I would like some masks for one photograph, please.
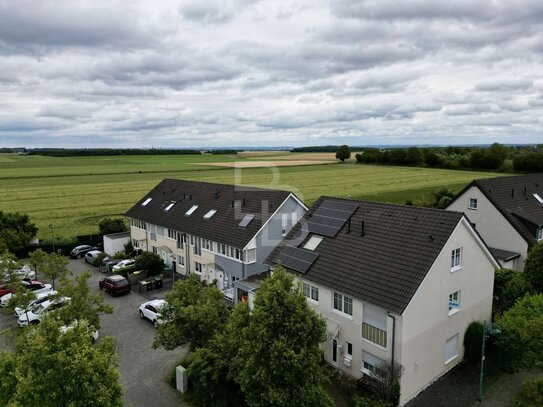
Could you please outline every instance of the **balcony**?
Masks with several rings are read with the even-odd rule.
[[[232,288],[227,288],[222,290],[223,294],[225,298],[226,299],[233,302],[234,301],[235,289],[234,287],[230,287]]]
[[[380,346],[385,347],[387,346],[387,332],[367,323],[362,323],[362,337]]]

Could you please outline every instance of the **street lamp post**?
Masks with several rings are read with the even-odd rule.
[[[52,239],[52,244],[53,252],[55,252],[55,242],[54,233],[54,229],[52,224],[49,224],[48,227],[51,231]]]
[[[487,324],[485,320],[483,323],[482,346],[480,373],[479,390],[478,401],[481,402],[483,398],[483,381],[484,371],[485,349],[485,345],[486,339],[488,339],[491,333],[494,335],[498,335],[502,332],[500,328],[497,324],[491,323]]]

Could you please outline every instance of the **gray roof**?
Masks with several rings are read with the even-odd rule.
[[[477,187],[486,197],[502,214],[524,239],[531,246],[537,242],[535,236],[537,227],[543,226],[543,208],[532,194],[537,193],[543,198],[543,173],[516,176],[474,180],[456,196],[453,202],[468,189],[473,186]]]
[[[211,240],[238,248],[243,248],[254,236],[290,194],[289,191],[265,189],[233,185],[171,179],[164,179],[125,213],[125,216]],[[247,214],[255,215],[254,219],[245,227],[239,227],[240,223]],[[189,217],[185,214],[194,204],[199,206]],[[213,210],[218,210],[210,219],[204,219],[204,215]],[[143,203],[149,198],[153,199],[144,206]],[[172,203],[174,205],[168,210],[164,210]]]
[[[520,257],[520,254],[515,252],[489,247],[490,248],[488,248],[491,253],[496,259],[501,260],[507,262],[516,258]]]
[[[346,223],[335,237],[325,237],[315,250],[320,255],[303,275],[303,278],[390,311],[401,314],[405,309],[453,231],[464,215],[462,213],[435,209],[335,198],[320,197],[300,223],[299,222],[267,259],[268,264],[279,264],[280,254],[287,245],[298,247],[303,247],[305,241],[310,237],[305,222],[324,201],[353,202],[358,205],[350,221]],[[364,236],[360,235],[364,221]]]

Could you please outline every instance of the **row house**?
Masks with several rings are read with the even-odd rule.
[[[321,197],[271,254],[267,261],[271,266],[281,265],[299,278],[309,305],[327,321],[327,341],[323,345],[324,356],[327,362],[356,379],[377,375],[384,364],[393,361],[403,366],[400,405],[404,404],[463,359],[463,334],[471,321],[490,320],[491,314],[494,271],[499,265],[464,214],[459,212],[325,197]]]
[[[503,267],[522,271],[529,249],[539,241],[543,241],[543,173],[474,180],[461,191],[448,206],[448,210],[464,212],[488,245],[491,251]]]
[[[292,193],[287,191],[172,179],[165,179],[137,202],[125,215],[129,219],[131,241],[135,247],[159,255],[174,272],[185,276],[192,273],[198,275],[203,282],[216,284],[230,300],[236,301],[233,283],[237,280],[244,279],[263,272],[268,268],[263,261],[304,214],[308,208]]]

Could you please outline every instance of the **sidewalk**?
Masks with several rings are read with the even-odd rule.
[[[515,405],[515,400],[523,383],[527,380],[534,378],[541,373],[540,371],[534,370],[532,371],[523,371],[512,374],[505,374],[489,386],[484,392],[482,402],[475,402],[472,407],[507,407]]]

